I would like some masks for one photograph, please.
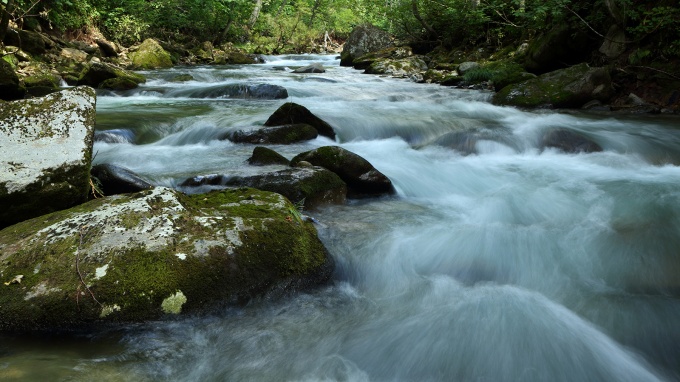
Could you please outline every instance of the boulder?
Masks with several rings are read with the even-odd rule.
[[[340,66],[352,66],[355,59],[368,53],[386,48],[393,44],[393,37],[388,33],[377,27],[370,25],[360,25],[353,29],[344,45],[341,55]]]
[[[146,69],[169,68],[173,66],[173,62],[169,53],[163,49],[161,45],[154,39],[145,39],[142,43],[137,49],[137,50],[128,54],[134,68],[142,69]]]
[[[23,79],[27,92],[32,96],[43,96],[60,90],[61,77],[48,71],[42,71],[27,76]]]
[[[390,47],[367,53],[353,60],[353,67],[357,69],[366,69],[371,66],[374,62],[380,59],[385,59],[398,60],[407,58],[413,55],[411,47],[407,46],[399,46],[395,47]]]
[[[0,153],[0,205],[4,206],[0,212],[0,228],[34,217],[71,207],[85,201],[90,188],[89,177],[95,119],[95,91],[87,87],[77,87],[40,98],[10,102],[0,105],[0,140],[4,146]]]
[[[122,88],[127,89],[137,87],[139,84],[147,81],[143,76],[120,68],[112,64],[100,62],[91,62],[82,72],[78,80],[78,85],[84,85],[101,88],[105,88],[114,90]]]
[[[320,63],[312,63],[312,64],[293,70],[293,73],[325,73],[326,71],[322,64]]]
[[[288,102],[277,109],[268,119],[264,124],[264,126],[280,126],[290,124],[308,124],[315,128],[320,135],[335,139],[335,133],[333,129],[330,125],[313,114],[305,107],[296,103]]]
[[[493,103],[499,105],[507,105],[523,107],[552,107],[561,108],[580,107],[592,100],[607,101],[614,94],[611,78],[606,68],[596,67],[592,68],[584,63],[565,69],[557,70],[520,83],[507,86],[494,95]]]
[[[383,74],[398,78],[407,78],[420,73],[424,72],[428,69],[427,65],[421,56],[412,56],[407,58],[392,60],[394,59],[379,59],[373,62],[364,72],[368,74]]]
[[[5,45],[17,46],[24,51],[33,54],[44,54],[47,50],[46,40],[40,33],[32,31],[8,29],[4,41]]]
[[[467,61],[462,63],[458,65],[457,70],[457,71],[459,75],[463,75],[467,72],[480,68],[480,64],[476,62]]]
[[[290,161],[275,151],[271,149],[262,146],[258,146],[254,148],[252,156],[246,161],[250,164],[258,166],[271,165],[289,165]]]
[[[317,130],[309,124],[292,124],[279,126],[261,128],[253,130],[242,130],[232,133],[229,138],[232,142],[239,143],[264,144],[290,144],[298,142],[317,138],[318,134]]]
[[[24,87],[20,83],[19,79],[11,64],[4,59],[0,59],[0,99],[5,100],[11,100],[22,99],[25,95],[26,92]]]
[[[602,44],[599,49],[599,52],[603,54],[609,58],[615,58],[621,55],[626,49],[627,44],[626,42],[627,40],[625,32],[622,28],[615,24],[610,27],[607,34]]]
[[[540,74],[552,71],[582,62],[586,61],[589,56],[591,51],[590,47],[591,41],[586,33],[579,30],[572,30],[567,23],[562,23],[546,33],[540,36],[530,43],[525,57],[523,66],[531,73]]]
[[[291,161],[291,165],[293,166],[302,161],[308,162],[315,166],[319,166],[327,169],[335,173],[347,184],[349,196],[354,197],[372,196],[396,193],[392,183],[386,176],[374,168],[367,160],[356,154],[337,146],[325,146],[295,156]]]
[[[602,151],[602,147],[588,138],[576,132],[566,129],[553,129],[544,134],[541,141],[541,148],[547,148],[545,147],[555,148],[566,153],[589,153]]]
[[[63,60],[78,62],[83,62],[87,60],[88,54],[81,50],[73,48],[63,48],[60,52],[60,58]]]
[[[143,179],[138,175],[127,168],[111,164],[98,164],[91,168],[90,174],[98,184],[100,192],[107,196],[119,194],[139,192],[152,188],[152,185]]]
[[[326,281],[332,273],[334,263],[318,238],[313,223],[304,221],[296,208],[280,195],[251,189],[237,189],[189,196],[167,188],[155,188],[144,192],[96,199],[77,207],[24,222],[0,231],[0,278],[7,284],[0,287],[0,331],[26,331],[82,328],[102,324],[144,321],[209,310],[230,303],[245,303],[252,297],[309,287]]]
[[[95,41],[98,46],[103,57],[117,57],[120,50],[117,45],[113,42],[101,39],[98,39]]]
[[[181,89],[174,94],[177,96],[183,96],[191,98],[230,98],[253,99],[283,99],[288,98],[288,93],[286,88],[279,85],[267,84],[228,84],[224,85],[217,85],[198,88]]]
[[[297,167],[274,172],[245,177],[237,177],[225,178],[224,185],[234,187],[241,187],[245,186],[278,193],[284,196],[296,204],[303,204],[306,209],[313,209],[319,206],[333,204],[344,204],[347,193],[347,185],[336,174],[321,167]]]

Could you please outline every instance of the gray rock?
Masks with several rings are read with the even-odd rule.
[[[388,33],[372,25],[360,25],[353,29],[343,47],[340,64],[343,66],[352,66],[355,59],[368,53],[386,48],[393,44],[393,37]]]
[[[479,63],[475,62],[464,62],[458,65],[457,71],[461,76],[468,72],[472,70],[477,69],[480,67]]]
[[[119,166],[111,164],[99,164],[92,167],[90,173],[99,183],[100,191],[107,196],[119,194],[138,192],[152,188],[152,185],[143,179],[138,175],[129,169]]]
[[[420,74],[428,69],[426,64],[421,56],[412,56],[406,58],[393,60],[391,59],[378,59],[369,66],[364,72],[368,74],[383,74],[398,78],[408,78],[415,75]]]
[[[64,60],[79,62],[83,62],[87,60],[88,54],[81,50],[73,48],[63,48],[60,52],[60,58]]]
[[[326,71],[322,64],[320,63],[312,63],[312,64],[293,70],[293,73],[325,73]]]
[[[118,195],[94,200],[72,209],[24,222],[0,231],[0,281],[9,283],[0,287],[0,331],[70,329],[80,329],[91,325],[154,320],[165,317],[212,310],[226,303],[244,303],[254,296],[269,295],[314,286],[326,281],[332,273],[334,263],[318,238],[313,223],[305,222],[295,207],[281,195],[250,189],[239,189],[188,196],[166,188],[156,188],[136,194]]]
[[[317,130],[309,124],[292,124],[290,125],[285,125],[272,127],[268,127],[251,130],[242,130],[232,133],[229,138],[232,142],[239,143],[264,144],[290,144],[298,142],[317,138],[318,134]]]
[[[337,146],[325,146],[314,150],[299,154],[291,160],[291,165],[294,166],[301,161],[305,161],[317,166],[325,168],[338,175],[347,184],[349,196],[354,197],[375,196],[396,193],[392,183],[386,176],[373,167],[370,163],[360,156],[356,154]]]
[[[113,42],[101,39],[97,39],[96,42],[101,52],[104,57],[118,57],[119,49],[117,45]]]
[[[332,127],[327,123],[312,113],[305,107],[296,103],[288,102],[277,109],[267,120],[264,125],[267,126],[279,126],[291,124],[308,124],[315,128],[320,135],[335,139],[335,133]]]
[[[258,146],[254,148],[252,156],[247,160],[249,164],[258,166],[271,165],[288,165],[290,161],[275,151],[271,149],[262,146]]]
[[[89,173],[92,151],[95,116],[95,91],[87,87],[78,87],[52,94],[42,98],[9,102],[0,105],[0,140],[4,146],[0,154],[0,205],[4,206],[0,212],[0,227],[4,227],[27,219],[74,206],[87,200],[89,188]]]
[[[183,96],[191,98],[230,98],[253,99],[283,99],[288,98],[288,93],[286,88],[279,85],[267,84],[228,84],[224,85],[217,85],[195,89],[181,89],[172,94],[179,96]]]

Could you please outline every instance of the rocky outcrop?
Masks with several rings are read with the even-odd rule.
[[[52,94],[42,98],[9,102],[0,105],[0,142],[3,142],[3,148],[0,152],[0,203],[3,207],[0,211],[0,227],[4,227],[27,219],[74,206],[87,200],[95,118],[95,94],[93,89],[86,87],[80,87]]]
[[[327,169],[338,175],[348,185],[348,196],[353,197],[376,196],[376,195],[393,194],[395,191],[391,181],[387,177],[372,166],[367,160],[356,154],[337,146],[326,146],[297,155],[291,161],[291,165],[294,166],[303,161],[308,162],[315,166],[319,166]]]
[[[134,68],[142,69],[146,69],[169,68],[173,66],[173,62],[169,53],[163,49],[161,45],[154,39],[145,39],[137,49],[137,50],[128,54]]]
[[[0,231],[0,279],[7,284],[0,287],[0,331],[70,329],[105,323],[138,322],[211,309],[225,303],[244,302],[255,296],[317,285],[330,277],[333,263],[311,223],[304,221],[296,208],[280,195],[251,189],[237,189],[190,196],[165,188],[156,188],[141,193],[96,199],[75,208],[24,222]]]
[[[240,130],[233,133],[229,136],[229,140],[236,143],[265,144],[288,144],[317,138],[318,134],[317,130],[309,124],[292,124],[273,127],[268,127],[251,130]]]
[[[554,107],[559,108],[580,107],[590,101],[597,100],[605,102],[614,94],[611,78],[607,69],[598,67],[592,68],[584,63],[569,68],[547,73],[530,80],[507,86],[494,95],[493,103],[499,105],[509,105],[523,107]]]
[[[303,106],[295,103],[290,102],[284,104],[272,114],[264,124],[266,126],[279,126],[291,124],[305,124],[310,125],[315,128],[320,135],[335,139],[335,133],[332,127],[326,122],[316,116]]]
[[[152,185],[135,173],[128,169],[123,167],[111,164],[99,164],[92,167],[90,172],[93,178],[93,181],[97,182],[99,189],[98,191],[107,196],[119,194],[138,192],[152,188]]]
[[[544,134],[541,141],[541,148],[555,148],[566,153],[589,153],[602,151],[602,147],[590,139],[576,132],[566,129],[553,129]]]
[[[262,146],[258,146],[254,148],[252,156],[246,161],[250,164],[256,166],[275,165],[288,165],[290,161],[284,157],[280,154],[273,150]]]
[[[11,64],[5,60],[0,58],[0,99],[5,100],[15,100],[23,98],[26,92],[25,88],[21,85],[18,77]]]
[[[344,45],[341,55],[341,60],[340,65],[345,66],[352,66],[355,59],[368,53],[386,48],[393,44],[393,39],[391,35],[383,30],[371,25],[360,25],[353,29]]]
[[[418,74],[421,74],[428,69],[427,65],[421,56],[412,56],[407,58],[392,60],[394,59],[379,59],[373,62],[364,72],[368,74],[383,74],[398,78],[408,78]]]
[[[146,79],[140,75],[120,68],[111,64],[100,62],[92,62],[82,72],[78,80],[78,85],[85,85],[100,88],[115,90],[125,90],[135,88],[141,83],[146,82]]]

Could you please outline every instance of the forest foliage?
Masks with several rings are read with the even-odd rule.
[[[354,26],[364,23],[371,23],[382,27],[401,39],[427,45],[448,47],[488,45],[503,46],[528,39],[557,25],[568,24],[593,36],[604,37],[613,23],[625,30],[629,44],[642,47],[639,54],[643,56],[651,53],[680,58],[680,7],[677,0],[463,0],[0,0],[0,8],[12,10],[10,17],[17,24],[39,23],[61,31],[77,34],[96,29],[109,39],[129,46],[150,36],[182,43],[209,41],[214,43],[229,42],[263,53],[301,52],[312,51],[329,37],[340,41],[346,38]]]

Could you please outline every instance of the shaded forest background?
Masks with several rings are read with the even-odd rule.
[[[313,52],[329,42],[341,43],[356,25],[370,23],[385,29],[401,40],[423,49],[489,46],[497,49],[526,41],[557,26],[566,24],[596,39],[603,39],[613,23],[624,30],[632,53],[628,59],[638,61],[680,58],[680,7],[677,0],[647,1],[619,0],[548,0],[544,1],[528,0],[0,0],[3,15],[0,30],[5,31],[8,22],[26,30],[39,28],[64,34],[71,38],[93,38],[101,34],[107,39],[129,46],[150,37],[185,44],[194,44],[209,40],[215,44],[230,42],[252,53],[270,53]]]

